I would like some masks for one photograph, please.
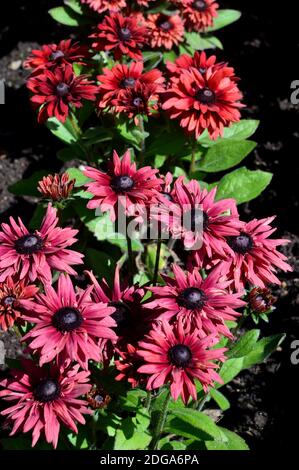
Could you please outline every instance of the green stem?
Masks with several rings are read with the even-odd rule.
[[[161,251],[162,241],[159,239],[157,243],[156,256],[155,260],[155,264],[153,280],[153,286],[156,286],[158,279],[159,268]]]
[[[129,279],[130,283],[133,283],[134,268],[133,257],[132,241],[128,232],[129,219],[127,219],[126,235],[128,254],[129,273]]]
[[[149,410],[151,405],[152,400],[152,396],[151,391],[148,391],[147,393],[147,397],[145,402],[145,406],[147,410]]]
[[[69,119],[73,129],[75,133],[77,138],[80,139],[82,132],[80,128],[77,123],[75,114],[72,111],[69,115]]]
[[[202,399],[198,401],[197,406],[198,407],[196,407],[198,411],[202,411],[206,403],[210,397],[209,398],[209,394],[206,394]]]
[[[162,407],[157,424],[157,425],[154,431],[154,435],[149,447],[149,449],[154,450],[156,450],[159,441],[164,428],[168,410],[168,408],[171,397],[170,391],[168,391],[168,393],[162,406]]]
[[[140,121],[139,126],[140,130],[143,135],[143,137],[141,143],[140,157],[139,162],[139,166],[142,167],[144,163],[145,159],[145,147],[144,130],[144,121],[142,117],[140,117]]]
[[[194,139],[191,144],[192,147],[191,156],[190,172],[189,170],[190,177],[195,171],[196,167],[196,142]]]

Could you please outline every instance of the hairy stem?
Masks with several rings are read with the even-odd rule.
[[[158,280],[159,268],[161,251],[162,241],[159,239],[157,242],[156,256],[155,261],[154,273],[153,278],[153,286],[156,286]]]
[[[156,428],[154,432],[154,435],[149,447],[152,451],[153,450],[157,449],[157,446],[164,428],[168,410],[169,403],[171,398],[170,390],[169,390],[161,409]]]

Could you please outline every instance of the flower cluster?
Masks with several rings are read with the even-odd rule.
[[[122,291],[119,285],[119,273],[117,268],[113,292],[109,291],[107,283],[96,286],[97,300],[108,301],[117,308],[118,339],[114,351],[120,358],[114,362],[120,372],[118,379],[126,379],[134,386],[144,382],[146,373],[152,375],[147,381],[148,389],[157,388],[170,381],[172,397],[176,399],[180,394],[185,402],[195,394],[194,379],[201,378],[204,387],[216,380],[215,365],[211,365],[211,358],[223,360],[223,350],[207,351],[208,346],[216,344],[222,335],[234,338],[226,322],[235,320],[242,314],[238,310],[247,304],[242,298],[247,293],[245,289],[280,282],[274,274],[277,268],[287,271],[291,269],[285,260],[285,256],[275,249],[288,241],[268,238],[273,231],[269,224],[274,218],[246,223],[240,220],[235,200],[229,199],[215,201],[217,187],[209,191],[201,188],[197,181],[191,180],[187,184],[181,176],[174,183],[170,173],[158,180],[152,169],[145,167],[138,170],[130,164],[129,152],[121,160],[115,152],[107,173],[87,167],[84,174],[93,180],[86,185],[92,197],[88,203],[89,209],[100,208],[102,212],[108,211],[113,221],[117,219],[116,205],[120,203],[125,216],[136,217],[140,212],[140,206],[172,237],[180,240],[188,255],[187,272],[174,263],[172,270],[173,276],[162,275],[164,285],[146,288],[153,296],[145,302],[140,302],[144,294],[133,286]],[[111,358],[113,348],[110,342],[105,342],[105,357]],[[189,213],[189,224],[185,225],[186,217]],[[199,372],[197,356],[201,357]],[[142,357],[148,364],[142,366]],[[97,280],[92,276],[95,286]]]

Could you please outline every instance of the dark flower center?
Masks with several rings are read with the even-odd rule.
[[[5,306],[13,306],[14,303],[16,299],[16,297],[12,296],[8,296],[4,298],[3,297],[2,304]]]
[[[122,41],[125,41],[130,40],[131,36],[131,30],[130,32],[129,28],[125,27],[119,30],[119,36]]]
[[[203,291],[199,289],[194,287],[190,287],[181,292],[181,293],[178,298],[178,302],[180,306],[184,307],[190,310],[200,309],[201,310],[203,308],[206,297]]]
[[[160,193],[162,194],[164,198],[171,202],[173,201],[173,199],[170,193],[164,192]]]
[[[216,100],[216,97],[215,92],[208,88],[202,88],[204,89],[199,89],[196,95],[196,98],[203,104],[214,104]]]
[[[126,175],[121,175],[123,176],[118,176],[113,178],[111,182],[111,187],[117,192],[124,192],[128,191],[132,189],[134,185],[134,181],[130,176]]]
[[[174,28],[173,27],[172,23],[170,21],[163,19],[165,20],[160,20],[160,22],[158,22],[158,27],[161,29],[166,32],[167,32]]]
[[[192,356],[192,354],[188,346],[180,344],[177,345],[172,347],[169,351],[168,356],[169,354],[169,359],[172,364],[178,367],[184,368],[188,366],[191,360]]]
[[[58,50],[56,51],[51,54],[51,58],[52,60],[56,60],[60,58],[64,57],[64,53],[60,50]]]
[[[137,97],[133,99],[133,105],[138,108],[139,108],[143,105],[143,101],[141,97]]]
[[[35,399],[41,402],[45,403],[53,401],[59,398],[60,394],[60,387],[57,381],[53,379],[44,379],[39,383],[38,383],[34,390],[34,395]]]
[[[99,404],[104,402],[104,400],[103,396],[102,396],[98,394],[96,396],[95,394],[94,400],[96,400]]]
[[[62,97],[68,94],[69,92],[70,87],[66,83],[62,82],[56,86],[56,91],[59,96]]]
[[[236,236],[227,237],[227,241],[228,245],[232,248],[232,250],[236,252],[236,253],[243,254],[243,255],[250,251],[253,247],[253,241],[251,237],[248,234],[244,233],[240,233],[240,235]]]
[[[191,229],[192,232],[199,231],[202,227],[203,231],[207,229],[209,223],[209,219],[206,213],[199,209],[192,208],[191,211],[187,212],[185,215],[185,224],[187,229]]]
[[[133,88],[135,84],[135,79],[131,77],[130,77],[123,79],[121,83],[122,88]]]
[[[15,241],[15,248],[18,254],[31,254],[39,252],[43,247],[43,242],[42,238],[37,235],[33,234],[29,234],[21,237]]]
[[[198,11],[201,12],[205,11],[207,9],[207,5],[205,0],[197,0],[193,2],[193,8]]]
[[[118,327],[119,326],[123,326],[127,321],[128,317],[130,314],[130,310],[128,306],[124,303],[120,301],[121,302],[110,302],[110,306],[115,308],[115,312],[111,315],[114,320],[116,321]]]
[[[201,74],[205,74],[207,70],[207,69],[203,67],[199,67],[199,71]]]
[[[58,330],[63,333],[72,331],[80,327],[83,321],[83,318],[81,314],[77,309],[70,307],[63,307],[56,312],[53,316],[52,321],[53,326]]]

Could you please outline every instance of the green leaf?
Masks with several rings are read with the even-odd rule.
[[[234,198],[238,204],[240,204],[251,200],[259,196],[270,183],[273,177],[272,173],[262,171],[258,170],[254,171],[249,171],[246,167],[242,167],[224,176],[220,181],[218,185],[217,194],[216,198],[218,200],[226,198]]]
[[[232,380],[240,373],[243,368],[243,358],[231,358],[233,359],[228,359],[221,367],[219,374],[222,379],[224,383],[222,384],[217,384],[215,388],[219,388],[225,384],[229,383]]]
[[[159,441],[158,445],[158,449],[161,450],[173,450],[177,451],[182,450],[186,450],[186,445],[184,442],[173,440],[169,441],[169,437],[167,436]]]
[[[206,145],[209,147],[217,144],[225,139],[236,140],[238,141],[247,139],[251,137],[256,131],[261,121],[248,119],[243,119],[236,123],[234,123],[230,126],[225,128],[224,132],[222,137],[215,140],[211,139],[207,130],[204,131],[199,138],[198,141],[201,145]]]
[[[163,60],[163,55],[161,52],[157,51],[145,51],[147,52],[143,52],[143,59],[145,66],[146,70],[151,70],[157,67],[159,63]]]
[[[256,146],[255,142],[245,140],[243,141],[236,141],[227,139],[220,142],[208,149],[207,153],[196,167],[196,170],[200,170],[208,173],[212,172],[216,172],[223,171],[237,165],[248,155],[249,155]]]
[[[216,439],[220,441],[225,441],[227,440],[219,428],[210,417],[196,410],[188,408],[183,409],[178,409],[172,410],[169,414],[165,428],[165,432],[173,433],[179,436],[204,440],[211,440]]]
[[[220,391],[215,389],[216,388],[211,388],[210,390],[210,394],[211,396],[220,408],[221,410],[225,411],[230,408],[230,404],[228,400]]]
[[[9,191],[14,194],[18,196],[28,196],[37,197],[41,195],[37,189],[38,182],[44,177],[48,175],[48,170],[40,170],[32,174],[29,178],[23,179],[9,186]]]
[[[139,128],[126,121],[117,125],[117,129],[121,138],[126,142],[133,146],[139,150],[141,149],[142,143],[149,135],[148,133],[143,131]]]
[[[79,14],[83,14],[83,10],[82,5],[80,2],[80,0],[64,0],[65,5],[68,7],[69,7],[77,13]]]
[[[248,368],[256,364],[262,363],[265,360],[277,349],[284,340],[286,336],[285,334],[278,334],[269,337],[263,338],[257,343],[255,348],[248,354],[243,358],[243,368]]]
[[[71,179],[75,179],[76,180],[75,185],[75,187],[81,187],[91,180],[90,179],[84,175],[82,171],[80,169],[76,168],[68,168],[66,171]]]
[[[227,442],[211,441],[209,441],[205,442],[205,445],[208,450],[249,450],[249,448],[244,439],[243,439],[235,433],[224,428],[220,427],[219,427],[223,433],[227,438]]]
[[[250,353],[253,350],[257,343],[260,334],[260,330],[256,329],[254,329],[247,332],[234,344],[230,350],[226,352],[226,356],[230,358],[238,358],[243,357]]]
[[[236,10],[228,9],[222,9],[218,10],[218,16],[214,19],[213,26],[208,27],[205,32],[210,32],[218,30],[235,22],[240,19],[241,15],[241,12]]]
[[[46,125],[53,134],[65,143],[70,144],[74,143],[78,140],[78,136],[72,125],[72,124],[69,118],[66,119],[65,123],[63,123],[59,121],[54,117],[55,118],[49,118],[46,123]]]
[[[92,145],[112,140],[113,136],[113,134],[110,129],[108,129],[101,127],[90,127],[83,135],[82,139],[89,145]]]
[[[111,259],[111,255],[105,253],[95,249],[89,248],[86,252],[86,261],[93,271],[94,273],[98,275],[100,279],[104,277],[108,282],[112,281],[114,273],[115,267],[115,260]]]
[[[60,160],[64,162],[68,162],[75,159],[86,160],[86,155],[84,151],[80,145],[76,144],[72,144],[62,149],[57,152],[57,158]]]
[[[147,448],[151,440],[151,436],[148,432],[142,431],[136,427],[133,419],[129,417],[123,420],[120,428],[116,431],[114,447],[114,450],[142,450]]]
[[[164,52],[163,55],[164,63],[168,62],[169,61],[173,63],[173,61],[174,63],[177,57],[176,53],[173,51],[167,51],[169,52]]]
[[[172,133],[168,133],[164,131],[164,132],[156,134],[156,136],[146,148],[146,154],[149,156],[159,155],[160,156],[164,155],[166,156],[171,155],[175,155],[182,150],[186,142],[185,136],[180,132]]]
[[[80,25],[81,23],[82,25],[82,20],[78,14],[71,8],[67,6],[65,7],[58,7],[50,9],[49,12],[50,16],[55,20],[60,23],[64,25],[75,27]]]
[[[219,39],[213,36],[204,36],[198,33],[194,32],[189,32],[191,33],[185,33],[185,38],[186,36],[187,43],[191,48],[193,50],[201,50],[218,48],[223,49],[222,43],[219,40]]]

